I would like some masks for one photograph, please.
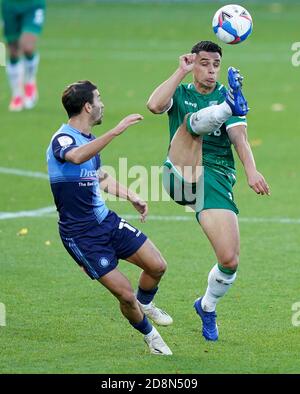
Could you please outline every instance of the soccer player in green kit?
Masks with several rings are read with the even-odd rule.
[[[36,50],[37,37],[41,33],[44,21],[45,5],[45,0],[2,0],[2,14],[4,25],[4,36],[7,43],[9,58],[8,63],[6,68],[12,94],[12,97],[9,106],[9,110],[14,111],[20,111],[25,108],[30,109],[35,106],[38,96],[36,81],[36,77],[39,61],[39,56]]]
[[[218,328],[216,322],[216,305],[219,299],[224,296],[235,280],[239,260],[240,242],[239,229],[237,217],[238,209],[234,201],[232,190],[235,180],[235,168],[231,145],[233,145],[243,165],[249,186],[259,195],[270,195],[270,189],[262,174],[257,171],[253,155],[247,137],[247,125],[245,116],[248,111],[247,103],[241,91],[242,79],[238,71],[231,66],[228,70],[228,90],[217,81],[221,65],[222,49],[215,43],[208,41],[201,41],[194,46],[189,54],[180,56],[178,69],[164,82],[155,89],[147,103],[149,110],[156,114],[169,113],[170,143],[167,160],[164,164],[164,186],[174,200],[181,205],[191,205],[195,210],[197,219],[214,250],[217,260],[208,276],[208,286],[204,295],[195,301],[194,307],[202,322],[202,333],[205,339],[214,341],[218,339]],[[185,84],[180,83],[191,71],[193,75],[193,83]]]

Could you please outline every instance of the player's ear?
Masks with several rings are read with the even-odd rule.
[[[85,111],[88,113],[90,113],[92,110],[92,105],[88,102],[86,102],[84,106]]]

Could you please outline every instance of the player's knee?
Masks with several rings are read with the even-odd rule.
[[[163,257],[162,257],[160,253],[157,253],[155,257],[154,258],[153,264],[151,268],[151,276],[158,278],[162,277],[166,271],[167,267],[167,264]]]
[[[224,268],[229,269],[233,271],[236,271],[238,267],[239,261],[239,255],[237,254],[229,254],[225,256],[224,257],[220,262],[220,263]]]
[[[34,54],[35,50],[35,41],[30,39],[23,38],[21,41],[21,46],[22,52],[23,52],[25,56],[32,56]]]
[[[124,290],[120,295],[119,297],[118,297],[121,304],[131,307],[135,307],[134,306],[136,302],[136,296],[133,291],[134,290]]]
[[[33,46],[29,46],[31,45],[23,47],[23,52],[25,56],[29,57],[33,56],[35,51]]]

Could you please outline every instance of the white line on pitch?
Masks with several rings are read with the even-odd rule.
[[[47,174],[39,172],[36,172],[23,170],[11,168],[0,167],[0,173],[7,174],[15,175],[20,176],[30,177],[32,178],[49,179]]]
[[[55,206],[50,206],[35,210],[12,212],[0,212],[0,220],[11,219],[26,217],[57,217],[56,210]],[[255,217],[251,218],[246,218],[240,217],[238,222],[247,223],[266,223],[289,224],[300,224],[300,219],[286,218],[271,218],[263,217],[259,218]],[[184,216],[176,215],[150,215],[146,220],[152,221],[185,222],[190,221],[194,221],[195,219],[194,215],[188,215]],[[120,216],[128,220],[138,220],[139,216],[137,215],[125,214]]]
[[[271,223],[294,224],[300,224],[300,219],[284,218],[259,218],[255,217],[251,218],[244,217],[239,217],[239,222],[254,223]],[[168,216],[152,215],[148,215],[150,216],[146,219],[148,220],[159,221],[192,221],[196,220],[194,215],[190,216]],[[126,219],[131,220],[139,219],[139,216],[135,215],[119,215]]]
[[[53,216],[55,215],[51,215],[56,211],[56,207],[52,206],[29,211],[7,212],[0,212],[0,220],[9,219],[19,218],[24,217],[32,217]],[[268,223],[291,224],[300,224],[300,219],[296,218],[275,218],[277,217],[271,218],[264,217],[258,218],[257,217],[247,218],[239,217],[239,222],[252,223]],[[20,176],[24,176],[34,178],[44,179],[48,180],[48,175],[44,173],[38,172],[28,171],[19,169],[0,167],[0,173],[9,174]],[[188,216],[177,216],[149,215],[147,220],[158,221],[191,221],[195,220],[194,215]],[[134,220],[139,219],[139,216],[135,215],[119,215],[129,220]]]
[[[0,220],[10,219],[26,217],[37,217],[44,216],[47,214],[52,213],[56,211],[56,208],[53,206],[48,206],[50,207],[46,207],[35,210],[24,211],[12,212],[0,212]]]

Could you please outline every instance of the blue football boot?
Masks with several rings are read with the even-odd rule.
[[[228,83],[229,85],[225,100],[230,107],[232,111],[233,116],[243,116],[247,114],[249,110],[246,100],[242,93],[242,82],[243,78],[240,74],[238,70],[233,67],[228,67]]]
[[[200,317],[202,321],[202,334],[206,340],[212,341],[216,341],[218,338],[218,328],[216,322],[216,318],[217,316],[215,312],[206,312],[202,309],[201,302],[202,298],[198,298],[194,303],[194,307],[196,311],[196,312]]]

